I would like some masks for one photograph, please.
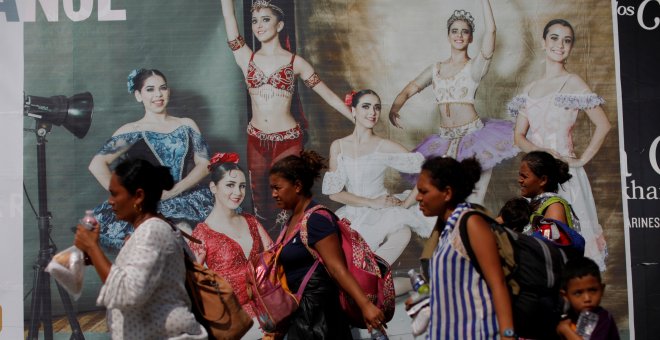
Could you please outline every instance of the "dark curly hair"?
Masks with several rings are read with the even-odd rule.
[[[452,188],[453,194],[450,203],[453,207],[465,201],[470,194],[472,194],[476,184],[480,178],[482,168],[479,162],[474,158],[470,158],[459,161],[449,157],[433,157],[425,161],[422,166],[422,171],[427,171],[431,176],[431,181],[434,186],[439,189],[443,189],[448,186]]]
[[[278,175],[293,183],[300,182],[302,187],[302,194],[307,197],[313,196],[311,190],[316,179],[320,177],[322,171],[327,168],[327,160],[321,156],[316,152],[312,150],[302,150],[299,155],[290,155],[276,162],[271,168],[270,175]]]

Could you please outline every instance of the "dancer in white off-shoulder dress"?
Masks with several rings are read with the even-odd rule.
[[[325,175],[323,183],[323,192],[333,200],[346,205],[335,211],[339,217],[349,219],[353,228],[358,231],[373,250],[392,265],[404,251],[410,239],[412,230],[422,237],[427,238],[430,234],[436,219],[424,217],[419,210],[415,200],[416,189],[393,195],[389,193],[385,186],[386,169],[391,168],[406,173],[419,173],[424,157],[419,153],[412,153],[399,144],[374,134],[373,129],[380,116],[380,98],[372,90],[363,90],[353,95],[351,100],[352,112],[355,118],[355,129],[353,133],[332,143],[330,153],[330,169]],[[407,289],[404,280],[395,280],[395,286],[398,294]]]

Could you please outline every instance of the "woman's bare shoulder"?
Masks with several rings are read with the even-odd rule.
[[[114,132],[112,136],[115,136],[128,133],[136,132],[140,131],[140,126],[139,121],[133,121],[135,122],[130,122],[125,124],[120,127]]]
[[[393,141],[389,139],[378,137],[380,140],[381,145],[380,150],[381,152],[388,153],[402,153],[409,152],[409,150],[407,149],[402,145],[397,142]]]
[[[198,125],[197,125],[193,119],[186,117],[170,117],[176,121],[177,125],[181,126],[182,125],[188,126],[194,130],[198,132],[200,132]]]
[[[563,91],[562,92],[579,94],[584,93],[590,93],[591,91],[589,86],[579,75],[575,74],[570,74]]]

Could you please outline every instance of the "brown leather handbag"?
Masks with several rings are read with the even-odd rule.
[[[196,262],[184,247],[183,251],[186,273],[185,286],[192,304],[191,311],[197,320],[207,331],[209,339],[228,340],[240,339],[247,333],[254,323],[252,319],[242,307],[238,301],[230,284],[216,273],[210,269]],[[201,243],[201,241],[178,229],[172,222],[168,221],[173,230],[180,232],[182,236],[194,243]]]
[[[241,307],[229,283],[213,271],[193,261],[186,254],[185,258],[186,272],[186,289],[192,303],[192,311],[196,318],[206,329],[209,334],[209,339],[239,339],[249,331],[253,324],[251,317]]]

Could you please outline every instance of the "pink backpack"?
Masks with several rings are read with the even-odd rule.
[[[314,258],[322,260],[319,255],[313,248],[308,246],[307,221],[313,212],[322,209],[319,213],[337,221],[341,236],[341,245],[345,256],[347,268],[372,303],[384,312],[386,322],[390,321],[394,315],[395,303],[395,296],[393,280],[390,265],[383,259],[374,253],[359,233],[350,227],[350,221],[346,219],[339,220],[337,216],[327,208],[321,205],[317,205],[305,212],[301,224],[300,235],[302,241]],[[339,295],[341,307],[348,317],[350,324],[355,327],[366,328],[361,310],[354,301],[347,293],[340,289]]]

